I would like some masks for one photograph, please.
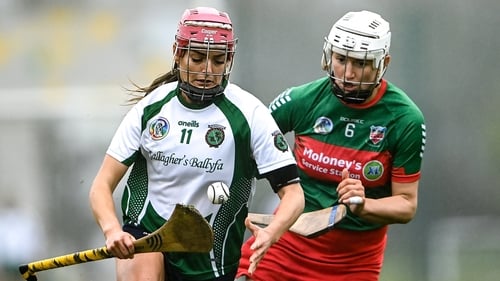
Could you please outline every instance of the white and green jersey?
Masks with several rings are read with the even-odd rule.
[[[209,279],[236,270],[239,260],[241,246],[245,230],[244,221],[248,211],[248,201],[255,185],[255,177],[295,163],[294,158],[267,107],[252,95],[233,84],[228,84],[223,95],[217,98],[214,103],[202,108],[194,108],[186,104],[180,97],[176,81],[159,87],[139,101],[126,115],[114,136],[107,152],[112,157],[129,166],[133,165],[122,198],[122,207],[124,223],[139,224],[151,232],[158,228],[169,218],[174,207],[178,203],[194,205],[213,227],[215,240],[213,251],[208,254],[188,254],[170,253],[171,263],[188,278],[197,279]],[[214,181],[222,181],[230,187],[230,199],[222,205],[212,205],[207,196],[207,187]]]

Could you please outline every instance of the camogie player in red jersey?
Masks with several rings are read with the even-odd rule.
[[[381,272],[386,244],[388,225],[412,221],[417,209],[417,194],[426,135],[423,114],[403,90],[383,78],[391,59],[389,52],[391,37],[389,23],[379,15],[368,11],[348,12],[335,23],[325,40],[322,59],[322,67],[327,73],[326,77],[286,90],[271,103],[270,108],[275,119],[283,133],[293,132],[295,141],[294,153],[298,166],[306,201],[304,213],[329,207],[336,204],[347,204],[347,216],[329,232],[311,239],[289,232],[285,233],[269,250],[260,262],[253,258],[250,246],[255,242],[252,236],[242,248],[242,257],[237,276],[257,281],[288,280],[312,281],[323,280],[335,281],[346,280],[377,281]],[[251,273],[246,269],[253,263],[258,263],[257,271]],[[362,199],[354,204],[349,200],[355,196]]]

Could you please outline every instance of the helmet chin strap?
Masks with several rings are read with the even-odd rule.
[[[346,92],[339,87],[335,82],[335,78],[330,78],[331,83],[333,92],[335,96],[344,102],[350,104],[361,104],[367,100],[372,94],[374,89],[379,85],[377,84],[373,84],[373,86],[368,89],[364,90],[359,90],[350,92]]]
[[[189,98],[193,101],[199,104],[207,104],[213,101],[217,96],[222,95],[224,91],[224,87],[218,85],[212,88],[206,89],[198,88],[193,86],[188,83],[179,80],[179,88],[186,93]]]
[[[332,70],[329,75],[333,93],[338,98],[344,102],[350,104],[362,104],[373,94],[373,90],[379,85],[383,75],[386,71],[386,67],[383,67],[382,71],[377,71],[376,79],[371,85],[368,89],[364,90],[359,89],[355,91],[347,92],[342,89],[337,85],[335,76]],[[360,83],[360,86],[364,83]]]

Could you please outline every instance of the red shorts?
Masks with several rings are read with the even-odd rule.
[[[254,240],[253,236],[242,245],[242,256],[238,270],[237,277],[246,276],[255,281],[294,280],[307,281],[327,280],[334,281],[378,281],[382,266],[387,237],[387,226],[380,229],[364,232],[335,229],[313,239],[303,237],[290,232],[285,233],[268,251],[259,264],[254,274],[249,275],[247,271],[251,254],[250,246]]]

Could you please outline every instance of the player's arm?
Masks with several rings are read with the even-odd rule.
[[[280,198],[280,200],[274,219],[266,229],[268,231],[275,234],[275,241],[271,241],[274,243],[278,240],[281,235],[289,229],[297,219],[303,211],[305,202],[303,191],[301,186],[299,182],[295,181],[282,187],[277,193]]]
[[[255,237],[255,242],[249,247],[254,251],[249,260],[250,262],[249,273],[253,273],[256,268],[258,263],[271,245],[278,241],[282,234],[286,232],[294,223],[303,211],[305,203],[303,191],[299,181],[297,167],[294,163],[264,175],[269,181],[273,190],[280,196],[280,201],[274,218],[270,224],[264,228],[254,225],[248,217],[245,223],[247,227]]]
[[[359,217],[371,222],[382,224],[407,223],[412,220],[416,213],[418,201],[418,189],[419,181],[408,183],[404,183],[392,182],[392,196],[378,199],[374,199],[366,198],[364,203],[361,207],[357,205],[352,208]]]
[[[401,122],[401,127],[404,128],[398,136],[397,146],[393,166],[402,168],[393,170],[391,186],[392,195],[388,197],[377,199],[366,199],[363,205],[357,206],[350,206],[355,213],[364,219],[373,222],[382,224],[407,223],[412,220],[416,213],[418,202],[419,175],[424,151],[426,135],[424,121],[421,111],[415,110],[410,114],[406,114],[404,118]],[[400,173],[405,170],[405,174]],[[413,177],[413,181],[408,179]],[[398,179],[396,182],[394,178]]]
[[[124,232],[122,230],[120,222],[116,214],[113,193],[121,179],[127,171],[128,167],[112,157],[106,154],[99,170],[90,189],[89,195],[91,207],[95,218],[98,224],[101,228],[106,238],[106,245],[111,252],[117,257],[121,258],[132,257],[134,248],[132,237]]]
[[[418,180],[408,183],[404,183],[392,181],[392,195],[387,197],[375,199],[370,198],[366,198],[364,192],[365,188],[360,180],[350,178],[347,169],[342,170],[342,180],[337,187],[337,191],[339,195],[339,202],[347,204],[353,213],[366,220],[374,223],[383,224],[408,223],[414,216],[416,212],[418,200],[418,188],[419,182]],[[362,197],[361,201],[354,204],[350,204],[350,199],[356,196]]]

